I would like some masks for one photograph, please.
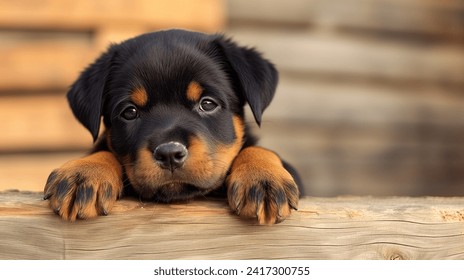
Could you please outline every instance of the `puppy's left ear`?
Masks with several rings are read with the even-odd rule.
[[[239,46],[230,40],[219,35],[214,41],[219,45],[229,64],[232,71],[230,74],[234,84],[235,88],[249,104],[253,113],[256,122],[260,125],[263,112],[270,103],[275,93],[278,80],[278,74],[273,64],[262,57],[260,53],[253,49]]]

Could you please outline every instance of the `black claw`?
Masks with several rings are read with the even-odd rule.
[[[236,203],[235,208],[235,212],[238,214],[236,215],[240,215],[241,207],[241,203],[240,201]]]
[[[293,210],[298,211],[298,200],[288,199],[287,201],[289,205]]]
[[[298,201],[293,201],[290,199],[288,199],[288,203],[291,208],[296,211],[298,211],[298,205],[297,207]]]
[[[53,171],[49,176],[47,179],[46,185],[48,185],[56,179],[58,173],[56,172],[58,171]]]
[[[257,201],[256,204],[256,214],[255,212],[257,218],[258,216],[259,218],[259,211],[260,207],[263,202],[261,201]]]

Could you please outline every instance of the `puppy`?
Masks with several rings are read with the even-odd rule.
[[[80,159],[69,161],[51,173],[44,188],[44,199],[49,200],[50,207],[65,220],[85,219],[108,214],[116,201],[124,194],[135,193],[140,199],[166,203],[186,200],[216,191],[224,193],[232,210],[242,217],[255,219],[261,224],[272,224],[280,222],[290,215],[292,209],[297,209],[299,194],[297,174],[272,151],[257,146],[244,120],[244,105],[249,105],[256,121],[259,125],[263,112],[274,96],[278,75],[274,66],[253,49],[239,46],[221,35],[210,35],[180,30],[170,30],[145,34],[111,46],[92,64],[85,69],[71,87],[67,95],[70,106],[76,118],[90,131],[96,143],[90,154]],[[101,121],[105,127],[100,134]]]

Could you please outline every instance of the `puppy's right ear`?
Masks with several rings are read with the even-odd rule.
[[[215,37],[214,41],[220,48],[225,58],[226,64],[229,64],[232,81],[238,86],[237,90],[242,98],[247,101],[258,125],[260,125],[263,112],[270,103],[274,96],[278,80],[278,75],[277,71],[272,63],[262,57],[262,55],[252,48],[244,47],[238,45],[229,39],[220,35]]]
[[[75,116],[90,132],[95,142],[98,137],[102,113],[102,108],[104,101],[106,86],[110,78],[110,71],[115,57],[117,45],[113,45],[93,63],[84,70],[70,88],[67,94],[68,101]]]

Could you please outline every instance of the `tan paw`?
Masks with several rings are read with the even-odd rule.
[[[50,207],[65,220],[73,221],[77,219],[86,219],[101,215],[107,215],[120,195],[123,187],[120,166],[115,164],[113,155],[101,154],[97,153],[81,159],[71,161],[65,164],[51,173],[47,181],[44,191],[44,199],[48,199]]]
[[[281,222],[290,215],[292,209],[297,209],[299,197],[299,190],[291,175],[282,165],[279,158],[272,152],[262,149],[253,147],[247,154],[246,148],[239,156],[238,161],[234,162],[230,174],[227,179],[226,183],[228,191],[228,201],[232,210],[242,217],[249,218],[256,218],[260,224],[272,224]]]

